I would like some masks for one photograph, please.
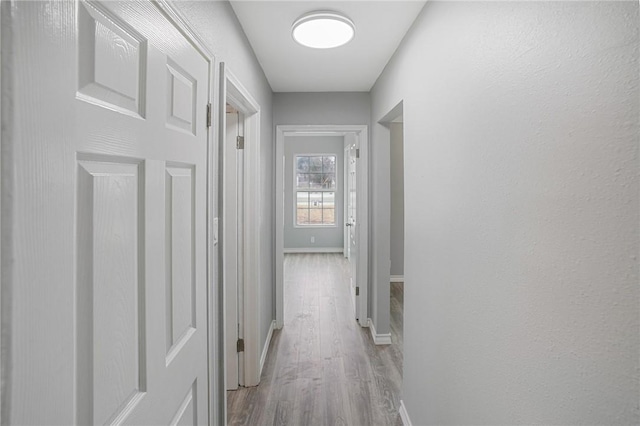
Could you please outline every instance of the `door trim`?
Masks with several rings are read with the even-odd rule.
[[[359,225],[359,252],[357,270],[357,284],[360,288],[360,317],[357,322],[363,327],[368,327],[368,241],[369,229],[368,210],[369,206],[368,197],[369,142],[367,125],[276,125],[275,181],[275,262],[276,314],[276,328],[281,329],[284,325],[284,280],[283,271],[284,249],[284,136],[309,136],[314,134],[323,135],[330,133],[341,134],[354,133],[358,136],[360,143],[360,166],[357,183],[358,203],[357,218]]]
[[[191,29],[187,23],[187,21],[179,10],[177,10],[170,0],[152,0],[162,12],[164,12],[168,20],[173,23],[176,28],[182,32],[185,37],[199,52],[203,56],[211,63],[211,71],[213,70],[213,66],[215,55],[207,48],[206,44],[198,34]],[[210,93],[213,94],[213,85],[210,88]]]
[[[3,313],[9,317],[10,310],[3,307],[3,293],[10,291],[11,277],[7,275],[8,269],[4,268],[5,274],[3,274],[3,265],[5,261],[3,254],[9,252],[4,246],[11,247],[11,243],[9,230],[11,222],[9,219],[7,203],[13,183],[9,173],[2,173],[8,171],[3,166],[3,151],[10,146],[8,142],[7,136],[4,137],[5,144],[9,145],[5,147],[3,143],[3,134],[12,130],[12,120],[6,119],[2,114],[2,108],[7,112],[10,108],[9,100],[5,98],[4,94],[0,93],[0,120],[9,124],[4,128],[0,128],[0,175],[2,182],[0,186],[0,330],[1,334],[0,341],[0,352],[2,356],[0,360],[0,381],[1,385],[0,402],[0,424],[9,424],[9,417],[2,416],[8,407],[9,399],[6,390],[10,389],[8,370],[10,363],[7,339],[11,337],[4,329],[10,330],[10,322],[4,318]],[[2,11],[9,6],[1,3],[0,11],[0,82],[2,82],[2,75],[3,63],[9,63],[5,57],[8,53],[9,41],[5,33],[4,37],[4,45],[2,39],[3,28],[8,33],[12,22],[3,22],[3,17],[12,16]],[[7,295],[4,295],[4,303],[7,303]]]
[[[257,386],[260,380],[260,313],[259,292],[261,287],[260,266],[260,215],[261,208],[260,195],[260,106],[250,93],[227,67],[224,62],[220,62],[220,95],[218,101],[218,110],[219,166],[218,177],[221,190],[218,194],[218,212],[222,212],[224,184],[224,159],[222,151],[226,134],[226,103],[231,104],[244,115],[244,133],[245,137],[244,156],[244,294],[243,302],[244,312],[244,386]],[[221,333],[218,337],[222,350],[218,352],[220,368],[224,371],[226,366],[225,341],[225,332],[224,285],[219,285],[217,294],[220,301],[219,307],[222,311],[218,326]],[[218,383],[224,395],[224,402],[223,406],[224,416],[220,424],[226,424],[226,400],[225,379]],[[220,217],[220,228],[224,227],[224,218]],[[222,268],[218,274],[221,284]],[[221,249],[218,256],[222,256]],[[220,264],[224,265],[219,257]]]

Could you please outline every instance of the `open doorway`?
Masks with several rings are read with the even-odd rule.
[[[236,389],[240,386],[254,386],[259,384],[261,367],[259,333],[260,328],[259,293],[261,283],[259,271],[260,247],[259,235],[260,185],[260,143],[259,139],[260,111],[259,105],[234,75],[221,63],[220,68],[219,141],[219,211],[220,215],[219,258],[221,286],[216,294],[220,311],[219,322],[223,331],[217,342],[221,350],[216,351],[223,356],[218,361],[220,370],[225,372],[226,380],[220,381],[221,391],[225,396],[225,409],[227,389]],[[220,420],[222,424],[226,423],[226,411]]]
[[[237,108],[228,102],[225,107],[226,115],[225,137],[223,150],[225,167],[224,172],[224,199],[222,216],[225,220],[223,231],[224,248],[223,279],[225,290],[226,323],[225,327],[226,379],[226,390],[234,390],[245,384],[244,373],[244,351],[239,350],[239,343],[244,341],[244,198],[244,114]]]
[[[393,355],[394,365],[402,382],[402,366],[404,358],[404,292],[405,288],[404,267],[404,246],[405,238],[404,215],[404,119],[403,102],[400,102],[379,121],[380,127],[380,132],[389,144],[389,202],[390,206],[389,225],[389,254],[390,259],[389,300],[389,326],[390,334],[386,344],[390,344],[389,349]],[[401,407],[401,416],[406,416]]]
[[[390,277],[392,283],[404,283],[404,165],[403,116],[399,115],[389,124],[390,134],[390,260],[391,264],[390,269]]]
[[[285,228],[289,226],[303,228],[296,234],[303,235],[302,244],[308,246],[317,243],[316,235],[311,235],[313,227],[305,229],[299,221],[322,220],[328,217],[327,229],[334,229],[337,238],[332,247],[324,248],[338,253],[344,251],[343,233],[342,228],[348,224],[352,234],[351,246],[349,251],[352,264],[354,311],[354,316],[363,327],[368,325],[367,273],[367,245],[368,231],[367,208],[367,164],[368,146],[367,126],[293,126],[277,126],[276,156],[276,327],[281,328],[284,324],[284,274]],[[353,217],[346,222],[342,213],[336,214],[335,207],[338,203],[346,205],[344,196],[335,194],[338,189],[344,188],[344,183],[336,184],[346,176],[341,173],[343,166],[334,164],[331,168],[336,190],[329,188],[303,188],[296,188],[295,195],[296,203],[286,203],[286,199],[293,199],[294,191],[286,188],[293,186],[293,171],[297,179],[300,178],[303,186],[305,181],[305,161],[315,161],[320,168],[319,174],[324,175],[323,164],[331,164],[331,157],[343,157],[344,164],[345,140],[350,138],[354,156],[353,173],[358,179],[353,179],[352,195],[353,199]],[[286,138],[342,137],[333,154],[316,151],[299,154],[302,169],[298,170],[298,165],[292,156],[288,162],[285,152]],[[313,171],[307,179],[312,179],[317,170]],[[333,184],[319,182],[320,187]],[[359,208],[355,210],[356,201]]]
[[[403,354],[404,280],[404,238],[405,232],[404,223],[404,143],[403,118],[402,114],[395,118],[389,123],[390,139],[390,304],[390,327],[392,344],[400,346],[398,353]]]

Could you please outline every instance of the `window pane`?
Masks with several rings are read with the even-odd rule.
[[[296,224],[301,225],[319,226],[324,225],[335,225],[335,212],[336,166],[337,157],[333,155],[302,155],[295,157],[296,169],[294,186],[296,190]]]
[[[331,208],[332,209],[328,209],[327,208],[323,209],[323,224],[327,225],[331,225],[335,224],[335,210]]]
[[[297,173],[296,178],[296,187],[300,189],[305,189],[309,188],[309,174],[303,173]]]
[[[323,208],[331,208],[331,209],[335,208],[335,193],[333,192],[324,192],[323,195]]]
[[[309,223],[312,224],[318,224],[316,225],[323,224],[322,216],[323,212],[323,210],[321,209],[315,209],[313,208],[309,210]]]
[[[309,177],[309,187],[312,189],[322,189],[323,187],[323,180],[322,182],[323,175],[321,174],[310,174]]]
[[[311,156],[313,157],[309,157],[310,161],[309,171],[313,173],[321,173],[322,171],[322,157],[320,156]]]
[[[324,156],[323,159],[323,172],[326,173],[334,173],[335,171],[336,161],[336,157],[334,156]]]
[[[335,175],[334,173],[330,173],[328,174],[326,173],[322,175],[322,188],[327,189],[335,189],[336,182],[335,181]]]
[[[322,197],[323,193],[321,192],[311,192],[309,196],[309,204],[310,208],[322,208]]]
[[[309,224],[309,210],[307,209],[297,209],[297,224],[300,225],[304,225]]]
[[[305,156],[296,156],[296,167],[298,172],[308,172],[309,170],[309,157]]]
[[[308,201],[309,197],[309,193],[300,191],[301,192],[297,192],[297,199],[296,204],[297,202],[297,208],[300,209],[302,208],[307,209],[309,206]]]

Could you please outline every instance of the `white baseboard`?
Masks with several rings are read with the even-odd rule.
[[[276,322],[274,319],[271,323],[265,343],[262,352],[260,360],[260,369],[259,376],[261,376],[263,368],[265,363],[273,332],[276,326]]]
[[[290,253],[343,253],[343,247],[312,247],[310,248],[286,248],[283,250],[285,254]]]
[[[376,345],[387,345],[392,344],[391,335],[390,333],[384,334],[378,334],[375,328],[373,321],[369,317],[368,323],[373,340]]]
[[[401,417],[403,425],[406,426],[412,426],[412,423],[409,416],[403,401],[401,399],[400,404],[400,406],[399,413]]]
[[[391,275],[390,278],[390,282],[395,282],[404,283],[404,276],[402,275]]]

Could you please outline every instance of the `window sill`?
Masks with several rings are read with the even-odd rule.
[[[328,228],[335,228],[339,227],[335,224],[333,225],[322,225],[318,224],[310,225],[304,225],[294,224],[294,228],[301,229],[309,229]]]

